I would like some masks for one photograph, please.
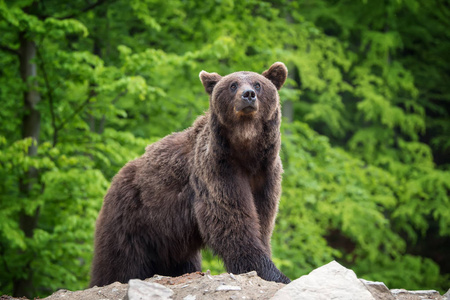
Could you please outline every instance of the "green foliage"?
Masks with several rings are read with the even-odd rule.
[[[202,251],[202,270],[206,272],[207,270],[211,270],[211,274],[216,275],[221,274],[226,272],[223,262],[219,257],[213,255],[212,251],[209,249],[205,249],[203,250]]]
[[[359,276],[370,279],[384,282],[390,287],[400,287],[414,289],[429,287],[445,289],[448,281],[448,275],[440,277],[438,265],[431,260],[419,256],[405,255],[407,241],[401,236],[402,231],[410,234],[409,238],[416,239],[421,229],[425,230],[428,225],[426,218],[433,215],[436,220],[448,220],[448,216],[438,215],[449,211],[444,208],[448,203],[448,176],[435,171],[432,190],[425,187],[431,181],[419,179],[420,183],[406,181],[399,183],[397,177],[378,167],[372,166],[361,160],[353,157],[341,149],[331,147],[327,139],[311,130],[306,124],[297,122],[284,126],[292,133],[283,137],[283,158],[285,172],[283,184],[283,196],[272,242],[275,257],[279,258],[279,263],[289,276],[295,278],[308,273],[311,269],[324,264],[335,258],[345,264],[351,266]],[[440,198],[443,203],[432,204],[427,201],[427,207],[421,207],[424,201],[414,200],[419,191],[424,198],[431,194],[436,199]],[[447,235],[448,223],[441,228],[441,235]],[[305,255],[297,256],[298,251]]]
[[[81,289],[88,284],[95,221],[110,180],[126,162],[142,154],[146,145],[174,131],[183,130],[208,108],[208,99],[197,76],[202,69],[223,74],[245,69],[260,72],[276,61],[285,61],[290,71],[288,84],[280,93],[286,115],[292,114],[292,120],[285,120],[283,127],[282,156],[284,166],[283,193],[272,242],[274,261],[292,279],[334,259],[355,270],[359,276],[385,282],[391,288],[428,288],[444,290],[448,288],[448,240],[450,233],[450,195],[448,102],[450,98],[449,82],[448,41],[449,9],[438,1],[305,1],[149,1],[145,0],[98,2],[79,0],[64,4],[60,1],[0,1],[0,160],[0,292],[10,294],[29,279],[32,284],[29,296],[46,296],[58,288]],[[38,142],[24,135],[21,129],[28,112],[24,106],[24,95],[33,85],[41,98],[35,109],[40,113]],[[36,66],[37,76],[24,76],[21,67],[21,47],[27,39],[35,44],[36,54],[28,63]],[[205,250],[203,267],[217,274],[224,271],[221,261]],[[23,220],[35,220],[30,232]],[[427,242],[431,240],[439,245],[432,252]],[[30,155],[31,145],[37,146],[37,155]]]

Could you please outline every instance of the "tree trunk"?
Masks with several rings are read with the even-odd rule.
[[[294,104],[292,100],[286,100],[283,102],[282,109],[282,114],[284,121],[288,123],[292,123],[294,120]],[[294,65],[290,65],[289,68],[288,78],[293,79],[297,82],[296,74],[298,73],[297,69]],[[283,134],[289,135],[291,134],[291,130],[286,130]],[[289,87],[284,87],[287,88],[291,88]]]
[[[24,103],[24,112],[22,122],[22,138],[32,138],[33,142],[28,149],[28,156],[35,156],[37,153],[40,129],[40,113],[37,109],[37,105],[41,99],[40,95],[37,89],[37,81],[32,79],[37,76],[37,66],[34,61],[36,57],[36,44],[32,41],[26,38],[25,33],[20,33],[20,72],[23,82],[26,84],[27,88],[23,95]],[[25,296],[31,298],[33,295],[33,271],[31,268],[31,261],[28,261],[25,268],[26,276],[21,278],[17,278],[13,283],[13,296]],[[37,224],[39,213],[39,207],[30,215],[21,210],[19,217],[19,221],[20,227],[27,238],[32,238]],[[33,184],[37,182],[38,178],[38,171],[31,167],[20,180],[20,191],[23,198],[30,198]]]
[[[294,113],[293,112],[293,102],[290,100],[286,100],[283,102],[282,109],[282,115],[286,122],[291,123],[293,122]]]

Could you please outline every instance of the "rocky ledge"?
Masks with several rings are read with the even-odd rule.
[[[384,283],[368,281],[363,279],[358,279],[353,271],[347,269],[334,261],[313,271],[309,274],[301,277],[287,285],[279,283],[265,281],[252,272],[245,274],[237,275],[225,273],[213,276],[208,272],[204,273],[199,272],[188,274],[178,277],[155,276],[145,280],[130,280],[128,284],[115,283],[102,287],[95,287],[80,291],[59,290],[45,299],[50,300],[64,299],[77,300],[148,300],[153,299],[193,300],[212,299],[216,300],[235,299],[258,299],[291,300],[297,299],[312,300],[367,300],[450,300],[450,290],[443,296],[434,290],[416,291],[409,291],[401,289],[388,289]],[[9,296],[1,296],[0,300],[15,299]]]

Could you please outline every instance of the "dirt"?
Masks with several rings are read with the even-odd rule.
[[[226,273],[219,275],[210,275],[209,272],[196,272],[177,277],[168,277],[156,275],[144,281],[150,282],[159,283],[174,291],[173,300],[194,300],[211,299],[218,300],[241,299],[270,299],[284,284],[266,281],[257,276],[255,272],[237,275]],[[77,300],[122,300],[127,292],[128,284],[115,283],[102,287],[95,287],[80,291],[59,290],[45,299],[50,300],[64,299]],[[15,298],[0,298],[0,300],[7,299],[16,299]]]
[[[196,300],[211,299],[215,300],[252,299],[269,299],[280,289],[285,286],[284,284],[266,281],[257,276],[255,272],[239,275],[235,275],[227,273],[212,276],[210,273],[195,272],[178,277],[169,277],[157,275],[151,278],[145,280],[145,282],[156,283],[160,284],[170,289],[174,292],[171,299],[178,300]],[[50,296],[43,299],[50,300],[122,300],[126,296],[128,289],[128,284],[123,284],[116,282],[103,287],[94,287],[89,289],[78,291],[59,290]],[[418,300],[419,299],[450,299],[450,289],[443,297],[436,291],[432,290],[422,291],[411,291],[394,289],[389,291],[387,287],[383,285],[386,291],[371,290],[370,286],[380,286],[380,282],[363,281],[376,300],[377,299]],[[10,296],[2,295],[0,300],[18,300],[27,298],[14,298]],[[318,291],[318,298],[313,299],[323,299],[325,294],[321,295],[322,290],[320,287]]]
[[[207,273],[194,273],[174,278],[162,278],[153,282],[162,284],[168,287],[174,291],[174,300],[184,299],[190,295],[193,300],[192,296],[196,296],[195,300],[210,299],[220,300],[231,299],[270,299],[284,284],[266,281],[257,276],[255,271],[241,275],[237,275],[226,273],[220,275],[212,276]]]

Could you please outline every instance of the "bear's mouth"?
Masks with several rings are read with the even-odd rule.
[[[257,105],[253,104],[250,104],[246,103],[248,104],[239,105],[235,107],[236,112],[245,114],[249,114],[254,113],[257,109]]]

